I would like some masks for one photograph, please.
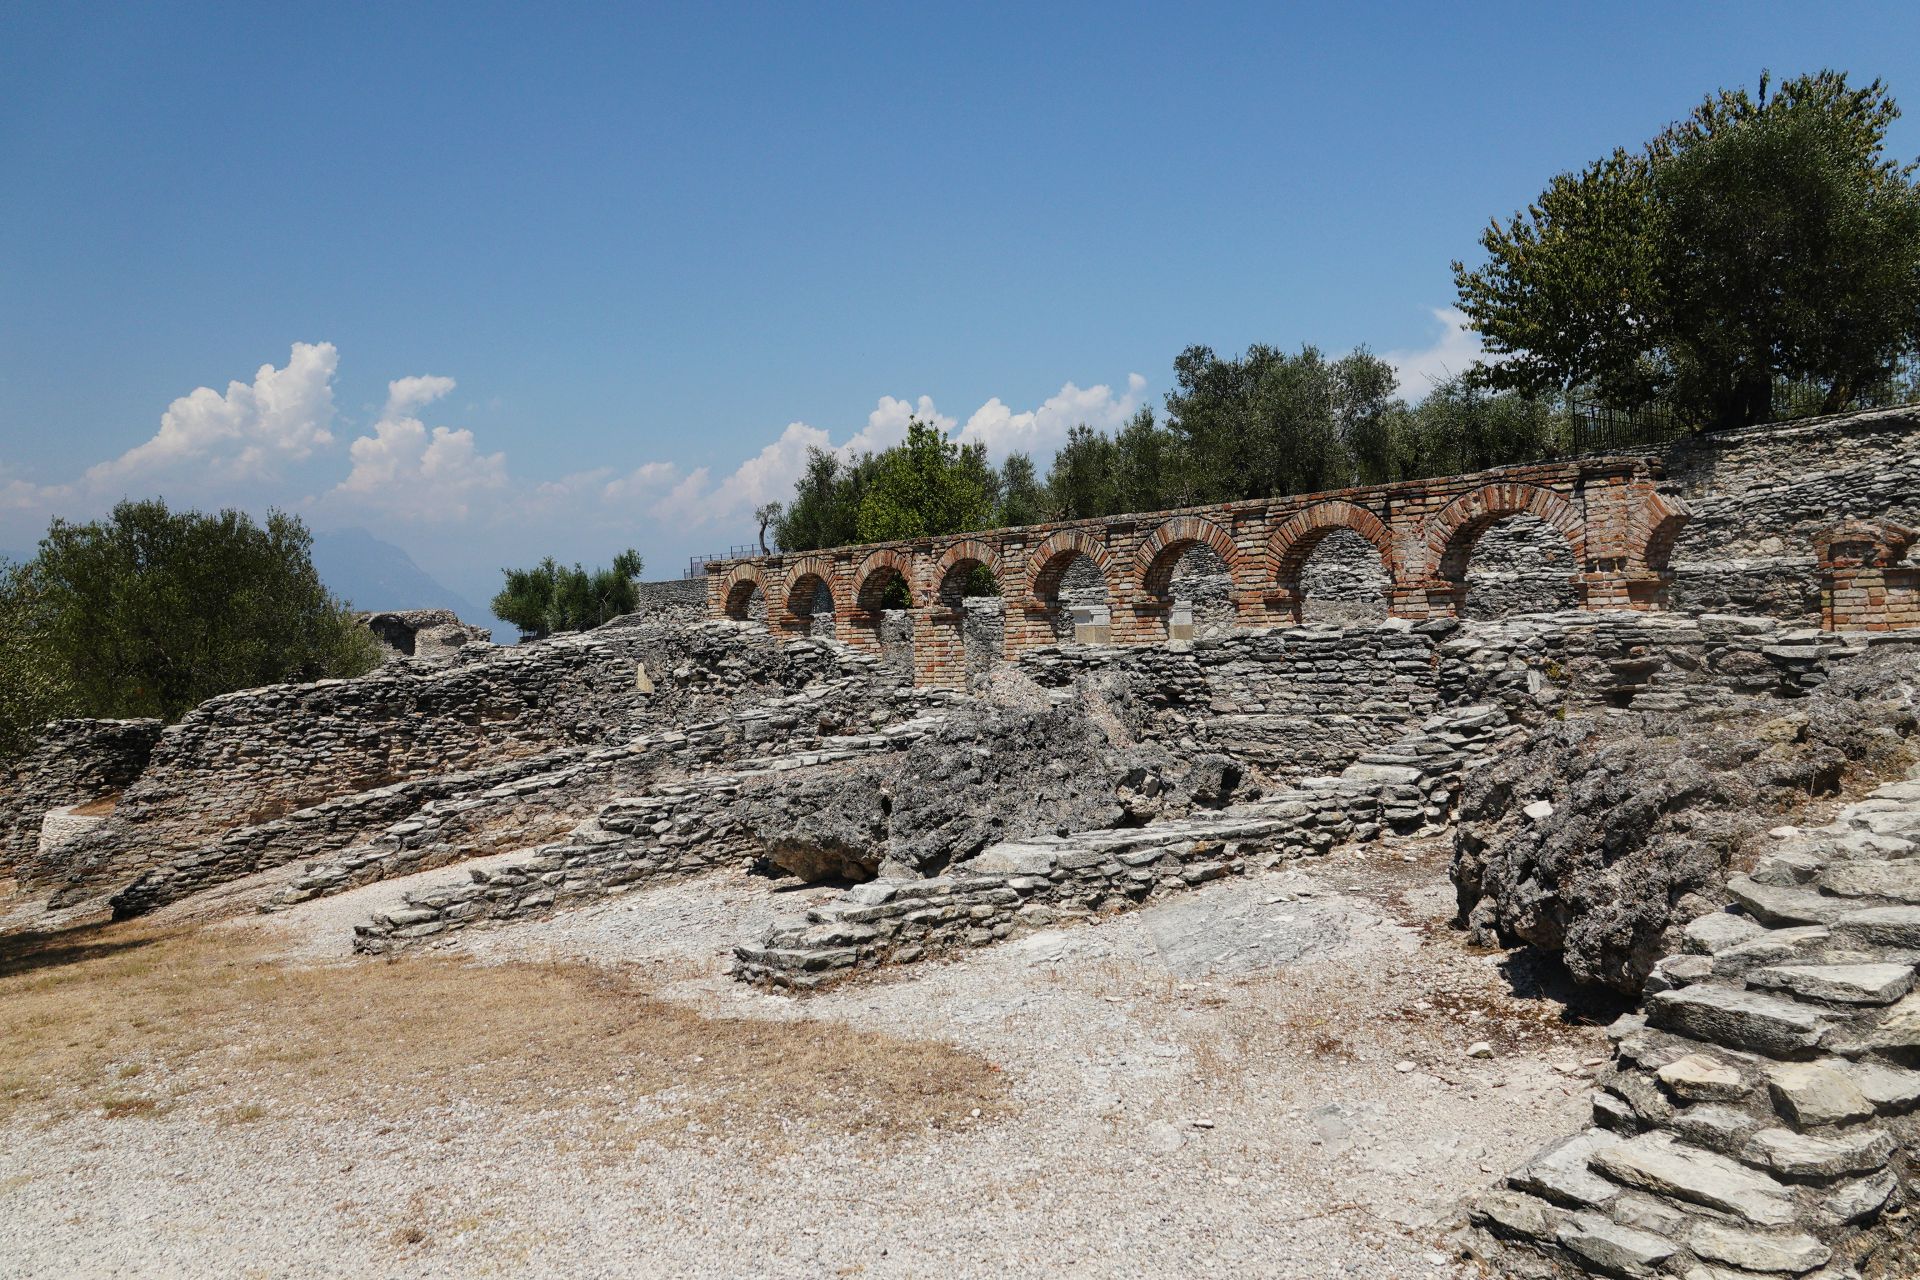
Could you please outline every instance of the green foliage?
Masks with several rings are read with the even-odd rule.
[[[1156,423],[1152,410],[1144,407],[1112,438],[1083,424],[1070,428],[1067,443],[1056,455],[1048,476],[1047,490],[1051,514],[1058,519],[1083,519],[1097,516],[1150,511],[1189,504],[1190,485],[1194,475],[1180,440]]]
[[[909,422],[907,439],[895,447],[848,462],[829,452],[813,449],[791,500],[774,522],[780,547],[789,553],[833,546],[943,536],[992,527],[1009,515],[1035,511],[1040,491],[1030,460],[1020,456],[1010,458],[1004,476],[988,463],[983,445],[956,445],[935,426],[915,420]]]
[[[311,536],[299,519],[274,510],[263,528],[242,512],[170,512],[161,500],[121,502],[107,520],[78,525],[55,518],[32,561],[8,567],[0,584],[0,625],[8,639],[0,666],[0,750],[17,750],[45,720],[58,715],[176,718],[209,696],[267,684],[361,674],[379,662],[377,645],[344,605],[327,594],[310,561]]]
[[[1016,527],[1044,522],[1047,518],[1047,493],[1037,474],[1031,458],[1022,452],[1008,455],[1000,470],[999,481],[999,509],[995,522],[996,527]]]
[[[860,542],[881,542],[951,534],[988,527],[992,522],[998,483],[986,461],[983,445],[957,446],[937,427],[914,419],[908,423],[907,440],[879,455],[857,509],[856,530]]]
[[[1462,306],[1499,360],[1474,370],[1483,385],[1538,395],[1585,387],[1622,408],[1663,401],[1694,422],[1719,427],[1761,422],[1775,415],[1776,394],[1792,408],[1832,412],[1869,400],[1920,346],[1920,193],[1915,166],[1887,158],[1884,139],[1899,109],[1879,81],[1853,89],[1841,73],[1823,72],[1786,81],[1770,98],[1764,74],[1756,97],[1743,89],[1718,93],[1636,152],[1619,151],[1576,174],[1559,174],[1528,209],[1482,234],[1487,263],[1474,271],[1453,264]]]
[[[1241,359],[1221,358],[1207,347],[1190,347],[1175,360],[1176,391],[1168,395],[1169,431],[1182,464],[1181,498],[1192,503],[1207,503],[1338,488],[1361,474],[1383,479],[1388,471],[1387,438],[1396,379],[1390,366],[1362,348],[1331,362],[1310,345],[1293,356],[1257,343]]]
[[[1392,413],[1384,430],[1386,471],[1379,479],[1396,480],[1465,473],[1564,453],[1568,446],[1567,420],[1557,402],[1488,390],[1463,374],[1436,385],[1419,405]]]
[[[43,585],[31,564],[0,564],[0,636],[6,639],[0,646],[0,760],[17,754],[29,746],[35,731],[50,720],[78,714],[78,705],[68,673],[49,643],[50,629]]]
[[[843,463],[837,455],[817,448],[809,449],[806,469],[796,483],[794,496],[774,522],[777,543],[783,551],[793,552],[858,543],[857,514],[876,463],[872,454],[865,455],[855,463]]]
[[[612,567],[588,572],[577,563],[569,569],[548,556],[531,570],[504,569],[505,586],[490,603],[495,615],[514,624],[524,640],[544,638],[558,632],[587,630],[634,610],[637,604],[636,582],[642,572],[643,560],[630,548],[615,556]]]

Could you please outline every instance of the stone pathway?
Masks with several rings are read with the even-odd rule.
[[[1884,785],[1822,829],[1777,828],[1778,848],[1729,886],[1739,908],[1700,917],[1687,927],[1685,951],[1660,962],[1644,1013],[1621,1018],[1610,1031],[1616,1055],[1593,1097],[1593,1126],[1544,1150],[1471,1208],[1510,1274],[1755,1280],[1759,1277],[1913,1276],[1920,1261],[1904,1218],[1920,1190],[1915,1164],[1920,1135],[1920,994],[1912,991],[1920,949],[1920,768],[1905,781]]]

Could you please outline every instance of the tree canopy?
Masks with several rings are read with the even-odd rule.
[[[173,721],[207,697],[273,683],[362,674],[379,662],[377,644],[343,604],[328,594],[311,564],[311,535],[298,518],[273,510],[262,527],[242,512],[173,512],[157,500],[120,502],[106,520],[81,524],[55,518],[32,560],[7,567],[0,579],[0,626],[8,640],[0,649],[0,751],[18,750],[42,723],[58,716],[159,717]]]
[[[630,548],[616,555],[611,567],[587,571],[577,563],[570,568],[560,565],[550,555],[531,569],[504,569],[505,587],[491,600],[493,614],[515,625],[523,640],[544,638],[555,633],[590,629],[636,609],[638,598],[635,584],[643,570],[643,560]]]
[[[1822,411],[1834,412],[1871,398],[1920,347],[1920,196],[1915,167],[1885,155],[1886,131],[1900,111],[1880,81],[1855,89],[1843,73],[1825,71],[1787,80],[1772,93],[1763,74],[1757,93],[1723,89],[1636,151],[1619,150],[1576,173],[1558,174],[1529,208],[1483,233],[1484,266],[1453,265],[1461,305],[1495,358],[1474,371],[1482,385],[1537,395],[1585,388],[1617,407],[1664,403],[1697,425],[1743,426],[1776,417],[1775,396],[1783,388],[1812,386]]]

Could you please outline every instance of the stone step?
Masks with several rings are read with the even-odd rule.
[[[1603,1208],[1619,1194],[1619,1186],[1590,1171],[1588,1159],[1599,1148],[1613,1145],[1619,1141],[1615,1135],[1599,1128],[1590,1128],[1549,1146],[1508,1177],[1509,1186],[1556,1203],[1582,1209]]]
[[[1787,963],[1804,958],[1819,950],[1831,937],[1831,931],[1822,925],[1806,925],[1767,930],[1747,940],[1722,949],[1712,957],[1713,972],[1724,977],[1737,977],[1755,969]]]
[[[1832,922],[1837,936],[1857,945],[1920,949],[1920,906],[1890,906],[1852,910],[1841,914]]]
[[[1794,1178],[1830,1178],[1875,1171],[1885,1166],[1894,1149],[1891,1136],[1880,1127],[1863,1127],[1833,1136],[1816,1136],[1779,1128],[1764,1130],[1751,1137],[1741,1157],[1748,1162]]]
[[[1872,1117],[1877,1107],[1847,1074],[1837,1068],[1837,1060],[1820,1062],[1788,1064],[1772,1068],[1768,1074],[1769,1092],[1777,1111],[1799,1130],[1850,1123]]]
[[[1874,897],[1891,899],[1908,904],[1920,903],[1920,862],[1850,861],[1835,864],[1826,868],[1819,876],[1820,888],[1827,893],[1844,897]]]
[[[1762,1226],[1788,1226],[1795,1221],[1793,1198],[1787,1188],[1765,1175],[1726,1157],[1687,1146],[1662,1133],[1644,1135],[1595,1151],[1589,1165],[1614,1181],[1659,1195],[1723,1212],[1747,1223]]]
[[[1882,1114],[1896,1115],[1909,1113],[1920,1106],[1920,1073],[1871,1062],[1837,1062],[1826,1065],[1850,1082]]]
[[[1597,1214],[1578,1214],[1562,1222],[1556,1235],[1557,1242],[1571,1253],[1590,1262],[1607,1274],[1635,1278],[1656,1276],[1660,1265],[1678,1251],[1675,1244],[1661,1236],[1621,1225]]]
[[[1830,925],[1857,908],[1844,900],[1831,897],[1812,889],[1763,884],[1746,875],[1735,875],[1728,880],[1728,894],[1741,906],[1762,922],[1773,926]]]
[[[1914,971],[1911,965],[1884,963],[1862,964],[1806,964],[1780,965],[1754,970],[1745,976],[1750,987],[1788,991],[1801,998],[1848,1004],[1881,1005],[1893,1003],[1913,987]]]
[[[1817,1047],[1828,1029],[1819,1011],[1796,1002],[1729,987],[1700,985],[1656,993],[1648,1003],[1650,1025],[1721,1045],[1784,1059],[1801,1056]]]
[[[1687,1234],[1686,1244],[1697,1256],[1710,1261],[1727,1263],[1746,1272],[1781,1272],[1798,1275],[1823,1265],[1832,1257],[1831,1250],[1806,1232],[1756,1232],[1739,1229],[1722,1223],[1702,1221],[1695,1223]]]

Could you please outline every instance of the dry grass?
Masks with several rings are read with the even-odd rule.
[[[231,1124],[349,1109],[396,1123],[431,1124],[433,1111],[468,1101],[527,1115],[583,1106],[604,1110],[608,1134],[651,1120],[658,1130],[776,1139],[791,1126],[902,1136],[991,1117],[1004,1109],[1005,1086],[996,1065],[943,1044],[898,1039],[828,1022],[711,1018],[652,996],[627,976],[574,963],[471,965],[437,957],[304,968],[277,962],[246,931],[231,929],[164,929],[135,922],[0,939],[0,1118],[96,1113],[139,1117],[177,1108]]]
[[[112,792],[101,797],[70,809],[75,816],[102,817],[112,814],[116,809],[120,796],[120,792]]]

